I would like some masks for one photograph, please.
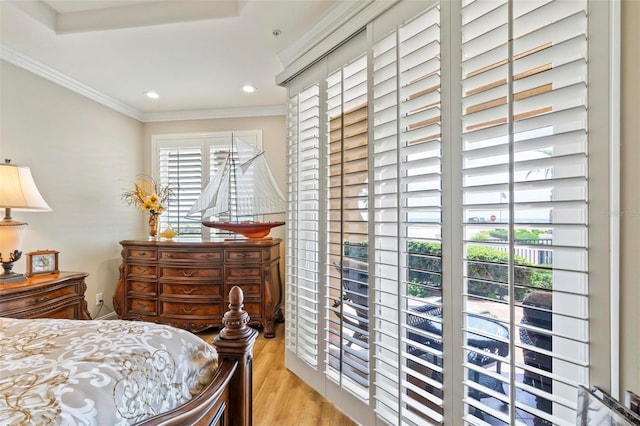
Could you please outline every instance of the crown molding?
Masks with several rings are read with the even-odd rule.
[[[56,34],[64,34],[97,31],[148,26],[213,19],[221,19],[239,16],[240,6],[238,0],[217,0],[213,1],[192,1],[188,2],[174,1],[166,1],[143,3],[72,12],[57,13],[56,24]]]
[[[197,110],[174,111],[164,112],[157,112],[145,113],[142,122],[156,122],[175,121],[196,120],[209,119],[232,118],[254,117],[263,116],[286,115],[286,105],[273,105],[271,106],[245,107],[221,108]]]
[[[0,43],[0,58],[23,69],[88,98],[109,108],[142,122],[178,121],[223,118],[234,118],[281,115],[286,115],[286,105],[279,105],[252,107],[241,107],[159,112],[143,112],[125,103],[104,94],[82,83],[7,46]]]
[[[340,1],[333,7],[304,35],[298,41],[279,53],[278,56],[285,70],[276,76],[277,85],[283,85],[312,64],[360,31],[370,22],[391,7],[401,0],[362,0],[360,1]]]
[[[344,1],[339,1],[324,14],[321,19],[302,36],[296,41],[278,53],[278,57],[282,65],[286,68],[306,52],[318,44],[332,32],[347,24],[351,18],[371,4],[375,0],[363,0],[358,2]]]
[[[77,93],[105,106],[122,113],[139,121],[143,121],[144,114],[140,111],[127,104],[106,95],[64,74],[52,68],[33,59],[28,56],[0,43],[0,58],[19,67]]]

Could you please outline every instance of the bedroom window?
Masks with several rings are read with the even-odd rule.
[[[371,21],[365,29],[289,82],[289,214],[287,296],[287,366],[362,424],[575,424],[577,385],[609,387],[612,382],[609,347],[599,345],[610,340],[609,279],[609,199],[609,90],[609,67],[607,5],[597,1],[552,0],[536,2],[467,0],[429,4],[403,1]],[[597,310],[588,301],[598,300]]]
[[[166,213],[160,216],[160,231],[170,224],[182,237],[189,237],[208,238],[228,234],[202,226],[200,222],[185,218],[191,207],[220,166],[224,164],[229,152],[231,141],[231,135],[241,136],[246,141],[261,149],[262,137],[261,131],[235,131],[233,132],[221,132],[152,136],[153,163],[152,168],[154,177],[163,185],[171,184],[174,189],[175,196],[170,202]]]

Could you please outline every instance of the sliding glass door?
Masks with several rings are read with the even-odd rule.
[[[578,0],[535,1],[467,0],[461,2],[429,3],[401,2],[369,23],[363,31],[290,82],[289,139],[290,212],[287,254],[287,365],[361,424],[520,424],[575,424],[576,392],[578,384],[608,386],[610,359],[599,348],[598,341],[609,341],[608,277],[609,222],[597,212],[608,211],[608,95],[599,78],[609,79],[605,5]],[[598,311],[588,300],[598,299]]]

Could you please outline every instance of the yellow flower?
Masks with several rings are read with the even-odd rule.
[[[121,196],[122,200],[128,204],[133,205],[142,211],[148,212],[153,215],[158,215],[165,211],[170,198],[174,195],[170,186],[163,187],[156,182],[152,178],[142,175],[137,177],[133,190],[123,192]]]

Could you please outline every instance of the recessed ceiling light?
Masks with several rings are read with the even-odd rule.
[[[250,85],[246,85],[242,87],[242,90],[247,93],[252,93],[256,91],[256,88]]]
[[[148,92],[144,92],[147,97],[151,99],[157,99],[159,98],[159,94],[153,91],[146,91]]]

